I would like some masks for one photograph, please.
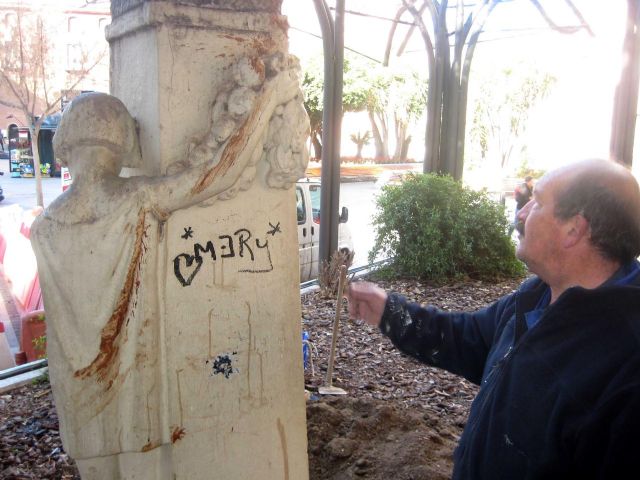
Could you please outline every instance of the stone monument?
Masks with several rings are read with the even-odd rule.
[[[87,94],[76,99],[65,113],[54,140],[55,154],[69,166],[75,183],[34,222],[32,240],[36,252],[47,315],[50,374],[65,448],[78,464],[83,479],[304,479],[308,477],[301,349],[294,181],[304,174],[307,160],[305,148],[307,121],[300,94],[297,62],[286,53],[286,21],[272,10],[250,13],[234,8],[251,2],[196,2],[178,7],[174,2],[112,2],[114,17],[109,33],[112,50],[112,90],[121,100],[106,94]],[[279,8],[279,2],[266,2],[268,9]],[[121,167],[132,169],[126,178]]]

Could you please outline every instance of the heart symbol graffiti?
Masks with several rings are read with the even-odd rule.
[[[200,269],[202,265],[203,261],[202,257],[193,255],[185,254],[178,254],[174,259],[174,273],[176,277],[183,287],[189,286],[197,273]],[[181,270],[181,258],[184,258],[186,264],[185,268],[188,269],[192,266],[195,259],[196,265],[186,279]]]

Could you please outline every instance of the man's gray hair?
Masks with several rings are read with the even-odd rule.
[[[603,180],[598,172],[588,171],[577,175],[565,190],[557,192],[555,200],[555,216],[562,220],[567,220],[577,214],[582,215],[590,225],[590,240],[602,255],[609,259],[625,264],[640,255],[640,218],[637,218],[636,209],[628,204],[624,196],[616,192],[609,183]]]

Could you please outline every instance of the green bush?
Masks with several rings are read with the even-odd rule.
[[[377,201],[377,210],[373,222],[377,230],[374,247],[369,256],[371,260],[381,253],[393,259],[388,268],[393,274],[421,278],[438,283],[463,277],[487,279],[522,275],[525,270],[524,265],[516,259],[514,246],[509,235],[509,222],[505,216],[504,207],[488,198],[487,193],[474,191],[464,187],[450,177],[431,174],[410,174],[401,184],[385,186]]]

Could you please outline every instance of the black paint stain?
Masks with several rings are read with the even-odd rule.
[[[275,236],[276,233],[282,233],[281,229],[280,228],[280,222],[278,222],[275,226],[270,222],[269,221],[269,226],[272,228],[266,233],[274,236]]]
[[[189,286],[200,269],[202,265],[203,261],[202,257],[193,255],[185,254],[180,254],[174,258],[174,273],[176,277],[180,283],[183,287]],[[191,267],[195,260],[196,265],[193,269],[189,275],[185,278],[181,272],[181,258],[184,258],[187,268]]]
[[[186,240],[193,237],[193,230],[191,226],[184,228],[184,234],[180,237]]]
[[[233,233],[238,236],[239,248],[239,256],[244,257],[245,248],[248,250],[252,261],[254,261],[254,256],[253,252],[251,248],[246,242],[251,238],[251,232],[244,228],[242,228]]]
[[[268,240],[265,240],[264,245],[260,245],[260,240],[256,238],[255,241],[257,248],[260,249],[266,248],[267,256],[269,264],[269,268],[257,269],[242,269],[238,272],[251,273],[265,273],[269,272],[273,270],[273,265],[270,254],[270,251],[268,247]]]
[[[225,378],[229,378],[231,374],[235,373],[232,364],[232,359],[228,354],[218,356],[213,360],[212,371],[213,375],[222,374]],[[237,354],[237,352],[233,352],[231,355],[233,356]],[[209,363],[209,360],[205,363]]]
[[[212,241],[208,241],[205,247],[202,247],[202,245],[196,243],[194,246],[194,255],[197,257],[201,257],[202,252],[203,253],[210,253],[212,259],[215,260],[217,259],[214,246]]]
[[[269,266],[256,268],[242,268],[237,271],[245,273],[265,273],[274,270],[270,254],[268,240],[262,241],[258,238],[252,238],[252,232],[246,228],[240,228],[231,235],[219,235],[216,240],[209,240],[203,245],[199,243],[194,243],[193,256],[189,253],[181,253],[174,258],[174,274],[181,285],[185,287],[190,285],[200,269],[207,253],[214,262],[221,258],[239,257],[254,262],[255,258],[254,251],[265,249]],[[275,226],[269,221],[271,229],[268,233],[275,237],[276,232],[281,232],[279,221]],[[193,228],[184,226],[185,234],[181,236],[186,239],[193,234]]]
[[[221,246],[221,250],[226,250],[227,248],[230,252],[221,254],[222,259],[223,258],[234,257],[235,255],[233,244],[233,238],[229,235],[220,235],[218,238],[221,240],[226,238],[228,242],[227,246],[226,244]]]

